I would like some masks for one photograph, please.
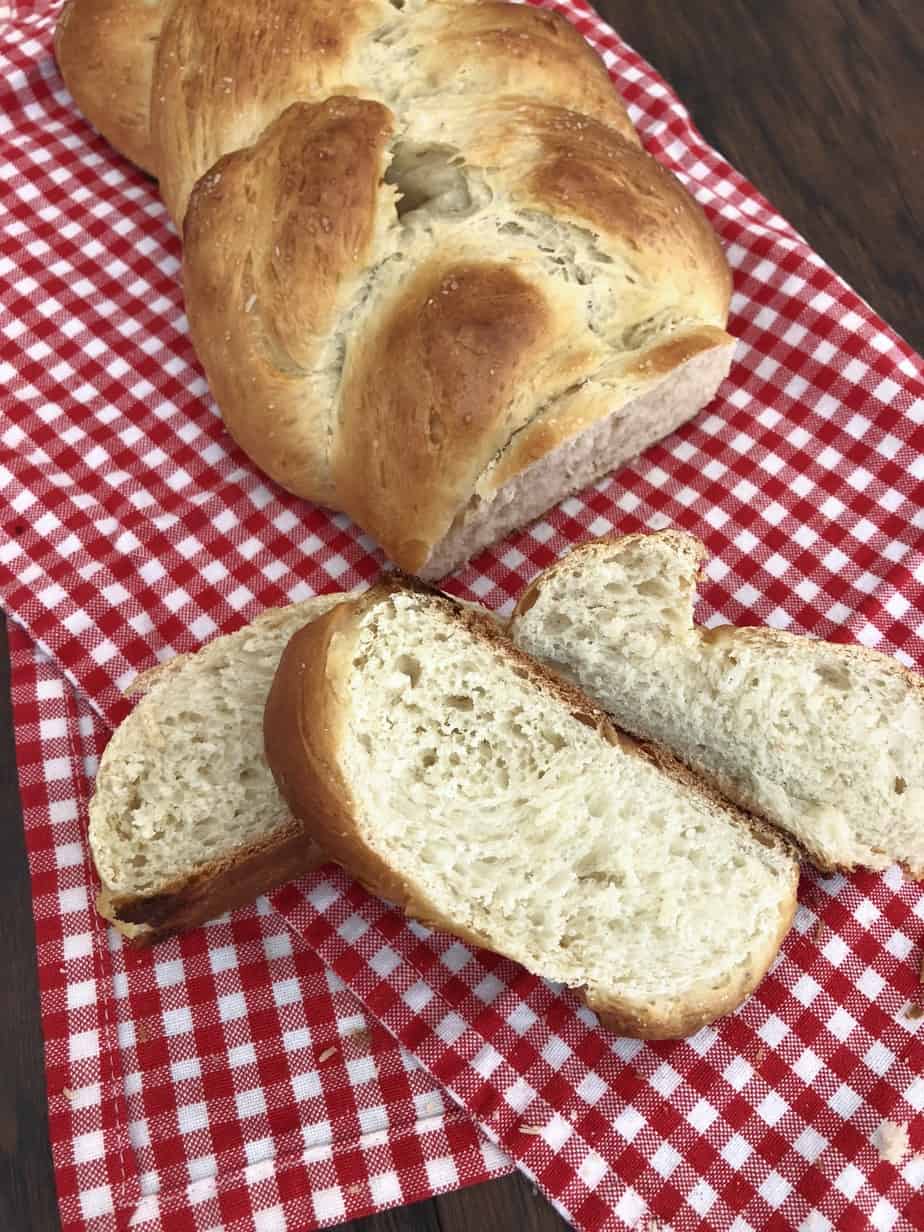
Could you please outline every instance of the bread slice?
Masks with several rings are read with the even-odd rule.
[[[330,855],[374,891],[426,922],[509,956],[535,972],[578,989],[606,1023],[624,1034],[655,1038],[685,1036],[736,1006],[755,986],[770,964],[793,916],[798,866],[788,843],[704,788],[671,758],[621,735],[584,695],[517,650],[491,620],[409,581],[390,579],[298,632],[284,653],[266,705],[266,757],[293,812]]]
[[[305,840],[278,793],[262,754],[262,715],[268,689],[284,646],[293,632],[337,604],[343,596],[334,595],[267,612],[236,633],[216,639],[194,654],[181,656],[137,678],[130,691],[142,695],[137,707],[115,732],[102,757],[90,806],[89,836],[92,855],[102,883],[97,909],[136,945],[149,944],[253,900],[260,894],[325,862],[319,850]]]
[[[791,834],[821,870],[880,869],[898,861],[914,878],[924,877],[924,681],[888,657],[870,649],[828,643],[765,628],[699,628],[692,623],[696,584],[706,549],[690,535],[668,531],[595,542],[579,547],[535,579],[517,606],[510,628],[517,644],[582,685],[626,730],[663,745],[732,800]]]

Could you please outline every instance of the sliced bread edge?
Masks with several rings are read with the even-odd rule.
[[[349,670],[364,611],[387,595],[404,588],[427,595],[476,636],[488,642],[540,691],[564,703],[581,723],[596,730],[605,741],[655,765],[684,791],[698,796],[789,862],[787,890],[781,897],[776,926],[767,934],[764,947],[722,988],[702,988],[698,996],[680,1003],[669,997],[643,1013],[631,1001],[617,996],[589,998],[586,988],[574,988],[607,1027],[623,1035],[654,1039],[686,1037],[736,1007],[752,992],[772,964],[791,925],[797,904],[798,864],[792,845],[770,826],[742,812],[661,749],[639,742],[615,728],[607,715],[586,694],[517,648],[490,617],[467,608],[413,580],[395,576],[296,633],[284,652],[267,701],[265,724],[267,758],[282,794],[307,831],[331,857],[371,892],[399,906],[407,915],[479,947],[497,949],[490,937],[474,932],[445,915],[420,886],[402,876],[363,839],[356,817],[357,804],[339,764],[337,752],[347,717],[346,692]]]
[[[101,883],[96,902],[97,909],[135,948],[148,946],[254,901],[259,895],[323,865],[328,858],[306,838],[300,826],[291,818],[268,835],[224,853],[220,858],[201,864],[161,885],[155,893],[125,893],[114,889],[101,874],[95,856],[92,825],[90,847]],[[209,658],[233,645],[243,637],[271,631],[291,621],[297,607],[306,624],[343,600],[342,594],[311,598],[301,604],[268,610],[238,631],[212,640],[195,651],[179,655],[138,675],[125,690],[127,696],[139,699],[135,709],[120,725],[120,741],[108,745],[98,768],[97,785],[113,772],[112,760],[122,742],[135,734],[138,741],[149,740],[149,714],[155,709],[160,690],[181,687],[185,674],[207,669]],[[262,729],[256,728],[252,736],[258,747],[262,741]],[[90,804],[91,818],[98,797],[96,790]]]

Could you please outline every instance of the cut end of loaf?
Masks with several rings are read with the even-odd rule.
[[[577,492],[636,457],[656,441],[670,434],[711,402],[730,370],[735,344],[726,334],[679,363],[663,379],[635,395],[589,377],[556,401],[523,432],[516,435],[516,450],[503,451],[479,480],[478,490],[457,514],[446,536],[433,547],[419,571],[421,576],[432,581],[445,576],[477,552],[537,518],[566,497]],[[568,435],[560,427],[572,416],[577,430]]]

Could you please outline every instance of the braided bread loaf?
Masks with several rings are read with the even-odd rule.
[[[184,289],[192,336],[225,423],[241,447],[276,481],[299,496],[348,512],[405,570],[434,578],[673,430],[711,399],[730,365],[733,340],[725,333],[731,281],[719,244],[699,209],[672,176],[644,152],[602,64],[571,25],[552,13],[489,0],[71,0],[61,16],[55,45],[61,71],[79,106],[118,149],[157,177],[168,209],[184,236]]]

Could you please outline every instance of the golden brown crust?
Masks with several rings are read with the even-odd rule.
[[[458,142],[475,157],[495,162],[492,183],[525,211],[545,210],[584,226],[596,226],[609,208],[609,228],[596,235],[602,258],[626,263],[627,329],[646,313],[669,310],[648,345],[623,344],[614,351],[589,325],[582,296],[544,271],[523,252],[512,262],[502,244],[481,245],[459,221],[441,245],[426,244],[418,233],[399,239],[389,227],[392,200],[380,185],[393,120],[378,104],[342,98],[320,106],[297,104],[249,150],[225,158],[196,188],[187,217],[185,275],[191,330],[230,432],[275,480],[306,497],[348,511],[406,571],[419,572],[475,491],[488,495],[644,389],[660,383],[704,351],[730,346],[730,338],[716,323],[727,315],[731,283],[718,243],[696,206],[671,176],[612,129],[558,108],[530,105],[503,103],[465,116]],[[341,371],[317,380],[324,334],[344,327],[337,314],[368,301],[368,315],[342,337]],[[416,266],[405,276],[380,284],[381,271],[395,256]],[[304,198],[306,180],[322,198],[322,229]],[[343,156],[331,147],[334,106]],[[346,202],[338,235],[332,223],[340,196]],[[539,183],[550,165],[565,182]],[[587,142],[572,149],[575,124]],[[327,154],[318,176],[318,151]]]
[[[729,345],[730,337],[725,331],[714,326],[696,326],[673,335],[666,340],[657,342],[633,356],[625,371],[627,377],[637,377],[646,381],[664,378],[704,351],[717,347]]]
[[[464,112],[452,113],[444,122],[472,164],[490,166],[495,177],[521,207],[537,210],[587,229],[603,251],[623,264],[629,278],[624,289],[627,297],[639,294],[639,288],[659,288],[658,309],[668,308],[698,324],[723,326],[727,318],[732,286],[731,275],[719,241],[697,203],[670,172],[610,122],[558,105],[550,105],[522,95],[491,100]]]
[[[409,579],[392,576],[360,597],[343,604],[295,634],[284,653],[267,701],[264,721],[267,758],[283,797],[310,836],[371,892],[399,905],[406,913],[428,925],[442,928],[477,946],[494,948],[494,941],[446,917],[418,885],[400,875],[365,841],[358,819],[358,810],[338,757],[349,709],[348,691],[354,653],[364,614],[395,592],[408,589],[427,594],[449,617],[495,648],[528,680],[625,753],[650,761],[688,793],[697,794],[768,846],[791,855],[791,846],[773,830],[741,813],[662,750],[641,744],[614,727],[604,713],[585,694],[516,648],[494,621],[479,612],[460,608],[450,600]],[[795,912],[798,865],[793,859],[791,893],[782,904],[779,922],[751,971],[743,971],[739,983],[719,992],[704,989],[701,1001],[679,1005],[667,1003],[650,1013],[628,1001],[584,999],[612,1029],[647,1038],[670,1038],[689,1033],[735,1007],[750,992],[771,964]]]
[[[60,13],[54,39],[55,56],[62,76],[79,109],[96,126],[110,144],[148,174],[157,175],[150,137],[150,98],[154,56],[170,0],[69,0]]]
[[[338,499],[330,478],[329,443],[334,433],[329,395],[314,375],[326,331],[357,276],[367,267],[381,205],[379,187],[385,166],[385,148],[394,121],[382,104],[337,96],[319,104],[295,103],[267,129],[256,145],[225,157],[195,188],[185,223],[184,282],[191,333],[230,432],[246,452],[257,459],[268,474],[286,487],[328,504]]]
[[[425,5],[420,17],[419,55],[422,69],[444,97],[451,91],[468,99],[498,99],[510,93],[596,117],[617,130],[629,143],[640,144],[637,134],[603,63],[572,23],[559,14],[501,0],[475,3]]]
[[[192,187],[223,155],[250,145],[289,105],[299,100],[322,101],[350,79],[344,71],[355,46],[392,11],[385,0],[288,0],[274,0],[270,3],[242,3],[238,0],[177,0],[162,30],[154,68],[151,123],[152,141],[162,194],[176,225],[181,226]]]
[[[479,474],[508,439],[512,428],[511,405],[533,362],[535,351],[550,338],[552,317],[541,291],[511,268],[497,263],[448,264],[438,259],[417,272],[390,305],[368,340],[359,340],[343,386],[340,442],[335,455],[335,482],[339,499],[361,525],[372,527],[388,554],[411,573],[421,569],[433,546],[447,532],[456,511],[471,493]],[[389,367],[387,383],[380,377],[385,363]]]
[[[224,913],[245,905],[279,885],[304,875],[329,861],[296,822],[290,819],[272,833],[230,857],[199,868],[192,876],[179,878],[169,887],[150,895],[119,895],[103,886],[97,901],[98,912],[127,935],[133,946],[146,946],[202,924]]]
[[[164,197],[179,226],[193,185],[222,156],[249,143],[294,100],[321,101],[351,79],[359,92],[375,98],[363,44],[371,33],[397,17],[388,0],[314,0],[307,12],[303,0],[273,0],[273,4],[242,4],[232,0],[70,0],[60,15],[55,41],[59,65],[77,104],[110,143],[151,174],[161,174]],[[569,22],[561,16],[503,3],[460,2],[427,5],[413,24],[420,29],[413,41],[423,74],[437,93],[451,85],[454,93],[495,96],[514,91],[600,117],[634,143],[639,140],[601,60]]]

